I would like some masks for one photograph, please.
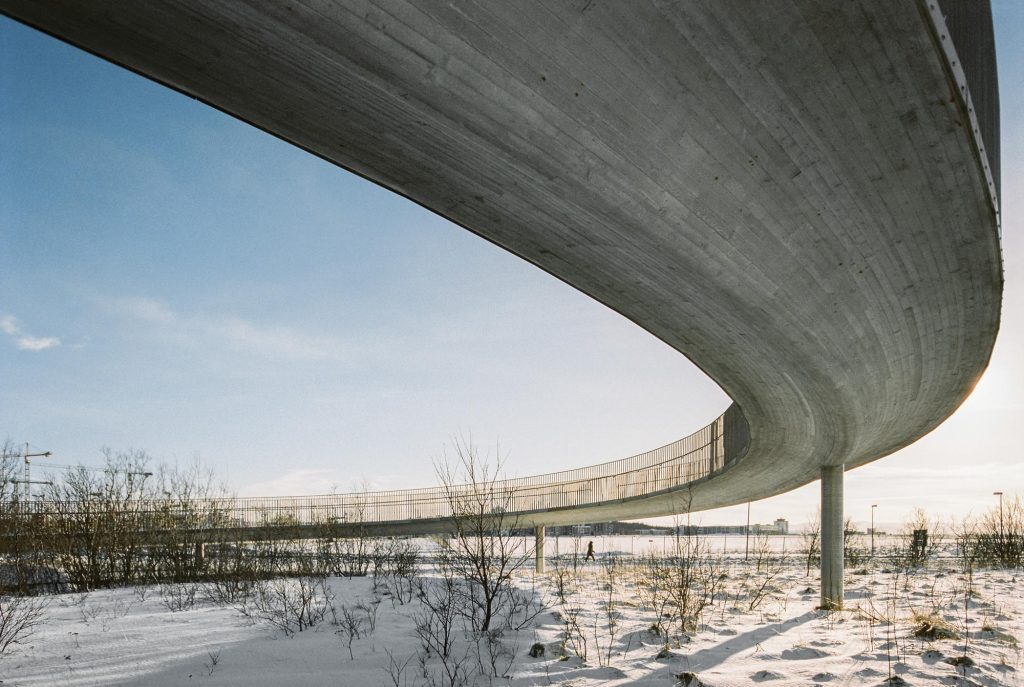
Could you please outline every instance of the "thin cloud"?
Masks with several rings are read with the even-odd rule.
[[[6,315],[0,318],[0,330],[14,341],[17,348],[21,350],[37,352],[61,346],[61,340],[57,337],[39,337],[33,336],[23,331],[14,316]]]
[[[126,314],[151,323],[160,324],[172,324],[177,320],[177,316],[162,302],[152,299],[140,297],[125,299],[120,302],[120,309]]]
[[[327,494],[336,491],[339,483],[337,473],[331,470],[319,469],[297,469],[285,473],[279,477],[268,481],[253,483],[243,486],[239,491],[239,496],[297,496]]]
[[[287,326],[265,325],[230,314],[179,313],[161,301],[149,298],[129,298],[117,301],[114,308],[124,316],[167,330],[165,340],[173,340],[190,347],[221,346],[234,351],[270,357],[309,361],[326,361],[341,362],[352,361],[357,351],[355,347],[342,340],[301,331]]]
[[[236,317],[226,317],[221,319],[204,321],[203,325],[209,334],[227,341],[237,348],[298,359],[317,360],[344,357],[344,347],[338,342],[329,338],[308,334],[284,327],[261,327],[249,321]]]
[[[56,347],[61,345],[60,339],[56,337],[40,337],[24,336],[17,338],[16,343],[17,347],[22,350],[33,351],[40,351]]]

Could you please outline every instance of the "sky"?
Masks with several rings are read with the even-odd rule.
[[[470,438],[485,455],[503,457],[508,476],[522,476],[618,459],[668,443],[712,421],[730,402],[723,392],[682,356],[615,313],[523,261],[385,190],[188,98],[4,18],[0,18],[0,427],[0,438],[53,452],[53,463],[101,465],[103,448],[144,450],[157,461],[179,464],[199,460],[241,495],[304,494],[436,484],[434,466],[459,437]],[[917,506],[942,517],[981,513],[995,504],[994,490],[1024,496],[1024,455],[1016,430],[1024,421],[1024,13],[1024,1],[994,1],[1002,112],[1002,225],[1005,278],[1002,326],[989,369],[971,397],[947,422],[909,448],[846,474],[846,515],[865,524],[875,503],[878,526],[896,526]],[[804,521],[816,512],[819,486],[813,485],[750,505],[753,522]],[[700,514],[703,523],[742,523],[745,505]]]

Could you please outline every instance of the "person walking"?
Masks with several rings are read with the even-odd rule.
[[[588,548],[586,554],[585,561],[589,560],[596,562],[594,550],[594,544],[592,540],[588,542]]]

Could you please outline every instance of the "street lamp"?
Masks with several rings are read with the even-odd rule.
[[[1003,491],[997,491],[992,494],[999,497],[999,534],[1000,546],[1002,546],[1004,533],[1003,520]]]
[[[871,557],[874,558],[875,554],[875,509],[877,508],[877,504],[872,504],[870,508],[871,516]]]
[[[749,556],[749,549],[750,527],[750,503],[748,500],[747,509],[747,514],[745,532],[745,548],[744,561],[748,560]]]

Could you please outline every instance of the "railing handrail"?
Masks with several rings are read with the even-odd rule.
[[[687,436],[654,449],[625,458],[590,466],[523,477],[463,484],[391,490],[298,496],[255,496],[194,499],[184,502],[174,497],[124,501],[121,512],[108,508],[106,515],[166,516],[175,517],[200,516],[247,525],[284,517],[294,519],[289,524],[303,525],[357,518],[364,523],[383,523],[417,519],[450,517],[453,499],[469,496],[482,498],[512,514],[566,507],[580,507],[625,498],[635,498],[683,486],[705,478],[726,466],[725,445],[726,412],[712,422]],[[75,511],[68,506],[75,503],[38,501],[22,507],[25,513],[72,515]],[[94,507],[80,510],[77,515],[102,517],[105,513]]]

